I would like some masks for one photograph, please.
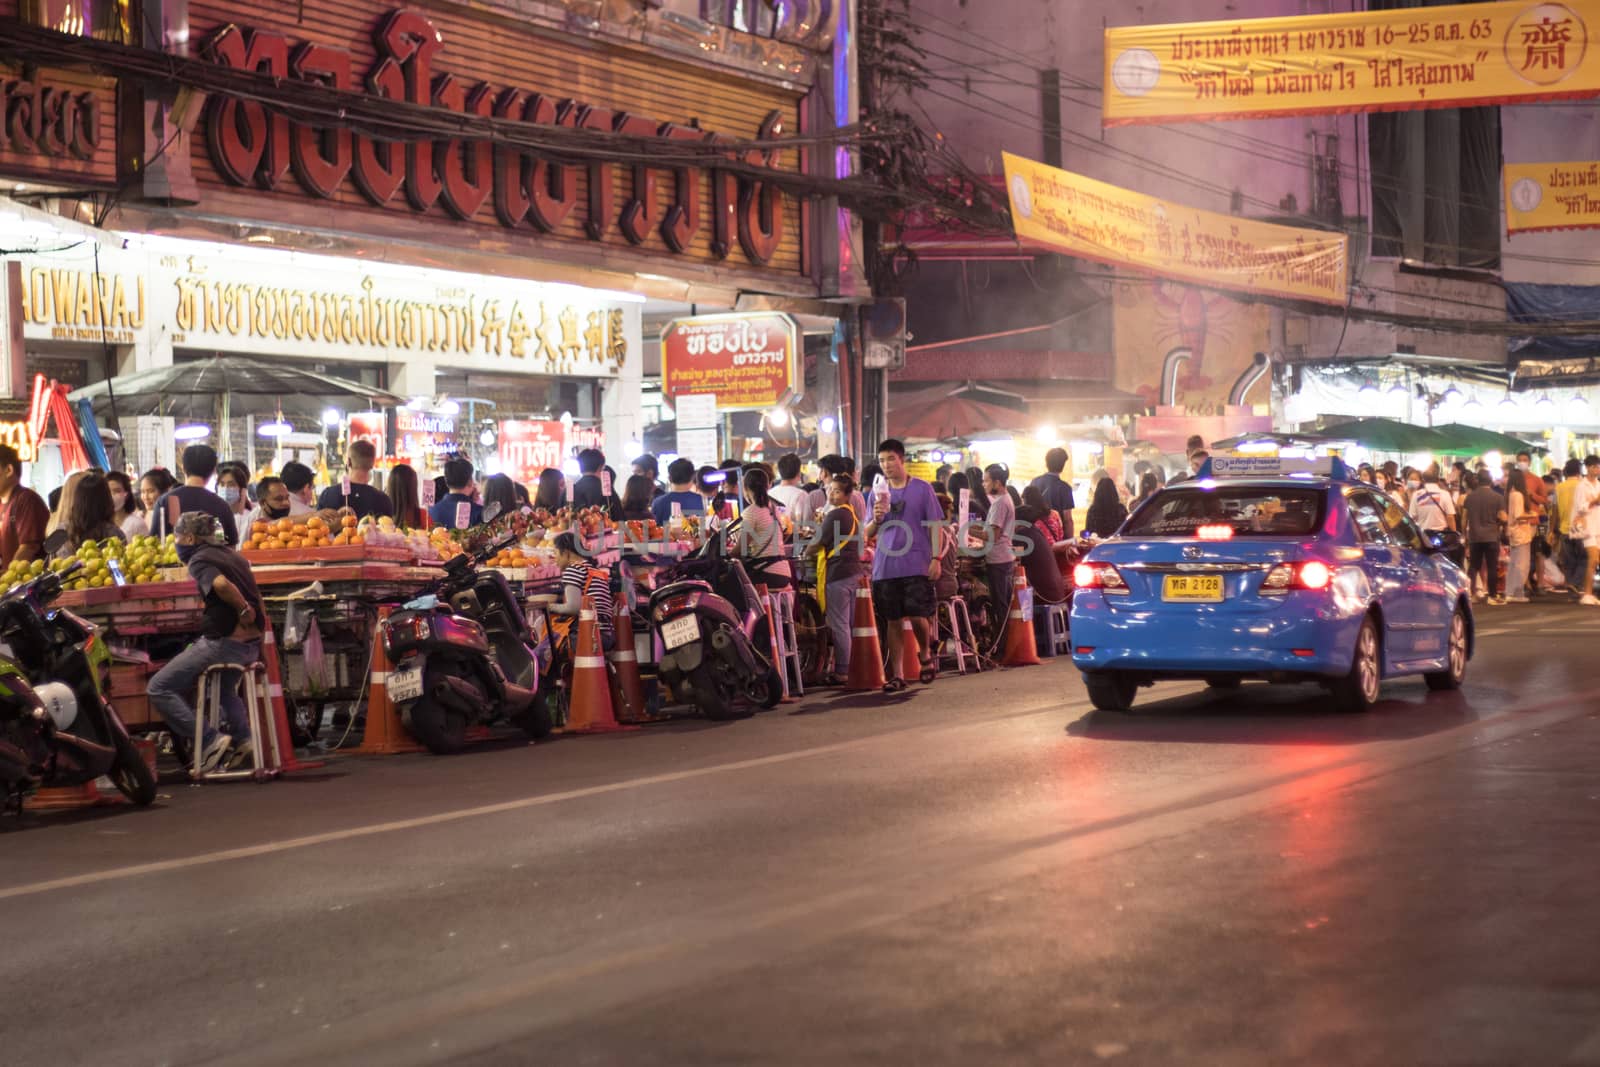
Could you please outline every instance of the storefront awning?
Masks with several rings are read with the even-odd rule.
[[[115,408],[120,417],[158,415],[202,421],[213,418],[222,397],[229,396],[232,415],[319,415],[328,404],[360,403],[369,406],[390,407],[405,403],[405,398],[363,384],[302,369],[286,361],[269,362],[243,357],[232,356],[170,365],[126,375],[77,390],[68,398],[74,403],[88,399],[100,414]]]

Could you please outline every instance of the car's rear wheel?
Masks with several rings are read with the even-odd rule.
[[[1377,625],[1372,617],[1368,616],[1363,621],[1356,640],[1351,671],[1333,684],[1331,689],[1336,708],[1342,712],[1357,713],[1367,711],[1377,702],[1381,685],[1381,646]]]
[[[1095,672],[1085,674],[1084,678],[1091,704],[1100,711],[1126,711],[1132,707],[1137,687],[1136,681],[1127,675],[1115,672]]]
[[[1466,619],[1462,610],[1457,608],[1450,623],[1447,648],[1449,654],[1445,670],[1424,674],[1424,680],[1431,691],[1446,691],[1459,689],[1464,679],[1468,655],[1468,640]]]

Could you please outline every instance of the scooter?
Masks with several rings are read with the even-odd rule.
[[[505,577],[496,571],[480,572],[478,567],[517,536],[510,533],[474,554],[459,554],[445,563],[444,574],[383,624],[384,645],[393,665],[386,682],[387,692],[411,734],[434,754],[453,754],[463,749],[468,726],[510,720],[538,741],[554,731],[549,706],[540,686],[541,674],[549,669],[551,650],[547,632],[535,632]],[[492,521],[496,515],[491,504],[484,521]]]
[[[156,778],[106,697],[111,655],[94,625],[64,609],[50,607],[81,562],[59,572],[46,571],[0,598],[0,641],[9,652],[0,662],[0,802],[20,808],[23,795],[34,787],[74,787],[106,775],[133,804],[148,806],[156,797]],[[60,530],[46,544],[47,555],[66,540]]]
[[[739,698],[766,709],[775,706],[782,698],[782,678],[762,650],[770,647],[766,638],[768,622],[755,588],[740,559],[726,554],[726,539],[737,531],[739,519],[721,531],[712,533],[695,554],[663,573],[664,584],[651,595],[648,612],[659,641],[658,676],[678,702],[695,705],[708,720],[720,720],[748,717],[754,710],[740,705]]]

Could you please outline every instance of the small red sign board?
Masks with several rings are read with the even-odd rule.
[[[662,335],[662,364],[663,392],[669,397],[699,394],[716,395],[718,411],[760,409],[780,406],[799,394],[804,386],[800,368],[801,332],[798,323],[789,315],[776,312],[751,312],[715,315],[676,320],[668,324]]]

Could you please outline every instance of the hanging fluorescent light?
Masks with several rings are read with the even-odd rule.
[[[789,414],[786,408],[779,407],[773,409],[767,413],[766,420],[769,426],[776,429],[782,429],[788,425],[789,419]]]
[[[481,433],[479,438],[481,446],[488,447],[494,445],[496,438],[493,430],[486,428]]]
[[[263,424],[258,427],[258,434],[262,436],[272,438],[284,436],[294,431],[291,424],[285,421],[280,420]]]
[[[190,424],[177,427],[174,431],[174,439],[178,441],[192,441],[201,440],[210,436],[211,431],[208,426],[201,424]]]
[[[459,413],[460,409],[459,403],[453,400],[446,399],[437,406],[437,410],[443,414],[455,415]]]
[[[831,416],[824,416],[819,420],[818,425],[820,432],[830,434],[836,431],[837,423],[835,418]]]
[[[342,415],[338,410],[330,407],[322,413],[322,422],[324,426],[330,428],[336,427],[342,422]]]

